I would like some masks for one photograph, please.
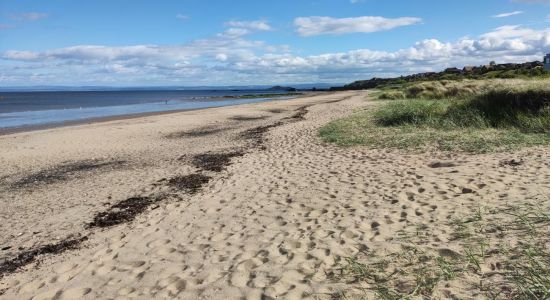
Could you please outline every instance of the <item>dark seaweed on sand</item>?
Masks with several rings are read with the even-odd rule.
[[[54,244],[49,244],[25,251],[20,253],[15,257],[11,259],[8,259],[0,263],[0,278],[6,275],[14,272],[18,270],[18,269],[35,261],[37,257],[41,255],[52,254],[59,254],[69,250],[77,249],[80,244],[88,239],[87,236],[75,239],[66,239]]]
[[[282,109],[278,109],[277,108],[273,109],[269,109],[268,112],[276,114],[285,112],[287,110]]]
[[[218,127],[206,126],[208,127],[203,127],[188,131],[179,132],[175,132],[167,135],[166,138],[173,139],[189,137],[202,137],[211,135],[223,132],[231,129],[231,127]]]
[[[209,153],[201,154],[194,156],[193,161],[192,160],[193,165],[204,170],[216,172],[221,172],[226,167],[231,164],[231,159],[237,157],[243,156],[245,152],[241,151],[233,151],[235,152],[221,153]]]
[[[235,116],[230,118],[231,120],[240,121],[251,121],[260,120],[264,120],[268,118],[268,116]]]
[[[192,175],[180,176],[174,177],[168,180],[168,185],[179,190],[181,190],[190,194],[195,194],[205,185],[211,180],[211,177],[205,175],[199,174],[190,174]]]
[[[295,114],[285,119],[289,120],[298,121],[305,120],[305,116],[308,112],[307,108],[309,107],[309,105],[307,106],[303,106],[297,109]]]
[[[245,131],[241,134],[241,137],[248,140],[252,140],[256,145],[260,145],[263,143],[264,139],[264,134],[268,132],[271,129],[280,126],[284,124],[284,122],[276,122],[276,123],[269,125],[256,127]]]
[[[110,161],[88,160],[81,161],[62,164],[49,169],[45,169],[29,175],[18,180],[9,185],[13,188],[22,188],[34,185],[47,184],[52,184],[57,182],[69,180],[79,175],[80,173],[89,172],[99,169],[110,168],[114,169],[120,167],[125,164],[125,161]]]
[[[112,206],[107,211],[96,214],[93,220],[89,225],[89,227],[98,227],[103,228],[117,225],[134,220],[136,216],[142,213],[151,205],[159,199],[148,197],[133,197],[127,199]]]
[[[157,196],[155,197],[132,197],[113,205],[106,211],[96,214],[91,223],[87,224],[91,228],[97,227],[102,228],[109,227],[132,221],[139,215],[146,211],[152,205],[163,200],[164,196]],[[192,175],[174,177],[168,180],[167,184],[172,187],[190,194],[195,194],[201,188],[210,181],[210,177],[200,174],[190,174]]]

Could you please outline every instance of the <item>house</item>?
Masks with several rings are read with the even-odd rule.
[[[463,72],[468,73],[474,72],[473,71],[477,68],[474,66],[466,66],[463,68]]]
[[[544,61],[544,70],[546,71],[550,71],[550,54],[547,54],[545,57],[543,63]]]
[[[461,70],[455,67],[451,68],[449,68],[445,69],[444,73],[459,74],[462,72]]]

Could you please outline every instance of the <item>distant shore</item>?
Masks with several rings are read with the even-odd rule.
[[[113,121],[139,118],[151,116],[155,116],[178,113],[189,111],[200,111],[223,107],[227,107],[252,104],[250,103],[240,104],[192,109],[181,109],[162,111],[148,112],[132,114],[125,114],[113,116],[99,117],[70,121],[59,122],[46,124],[35,125],[31,125],[16,127],[0,128],[0,136],[10,135],[12,134],[52,129],[62,127],[75,126]],[[301,92],[300,94],[292,93],[290,95],[270,94],[270,97],[257,97],[258,99],[265,98],[270,98],[270,101],[262,101],[262,102],[291,100],[296,98],[313,96],[321,92]],[[242,98],[238,97],[227,99],[255,99],[252,97],[248,97],[250,95],[245,95],[246,97]]]

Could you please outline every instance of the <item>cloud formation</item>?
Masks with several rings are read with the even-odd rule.
[[[515,11],[511,12],[503,13],[492,16],[494,18],[504,18],[516,15],[522,14],[525,12],[521,11]]]
[[[10,18],[15,20],[24,21],[34,21],[42,19],[49,17],[49,14],[40,12],[28,12],[26,13],[14,14],[10,15]]]
[[[269,31],[273,30],[269,23],[265,21],[230,21],[225,23],[225,27],[230,27],[225,31],[217,35],[221,37],[232,38],[236,38],[251,34],[255,32],[262,31]]]
[[[176,18],[182,20],[188,20],[189,18],[189,16],[179,13],[177,15],[176,13]]]
[[[182,45],[140,45],[116,47],[96,45],[81,45],[44,51],[21,51],[13,50],[0,53],[0,84],[7,85],[23,82],[27,84],[148,84],[170,85],[261,84],[313,82],[349,82],[353,80],[440,70],[446,67],[485,64],[490,61],[509,62],[540,60],[545,50],[550,52],[550,28],[540,30],[514,25],[503,26],[474,38],[469,37],[447,42],[436,39],[428,39],[416,42],[412,46],[395,51],[379,51],[364,49],[316,55],[298,55],[285,45],[270,45],[260,41],[250,39],[248,35],[252,32],[271,29],[259,23],[227,22],[228,30],[243,29],[249,33],[233,34],[224,33],[205,39],[196,40]]]
[[[541,4],[550,5],[550,0],[512,0],[515,2],[526,3],[530,3]]]
[[[272,30],[272,27],[265,21],[230,21],[225,23],[226,26],[231,27],[237,28],[241,28],[258,31],[268,31]]]
[[[314,16],[312,17],[299,17],[294,20],[294,24],[298,33],[303,36],[332,35],[338,35],[352,33],[369,33],[390,30],[397,27],[406,26],[420,23],[423,19],[411,17],[406,17],[390,19],[377,16],[367,16],[351,18],[338,18]]]

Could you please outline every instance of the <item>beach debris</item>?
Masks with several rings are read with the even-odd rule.
[[[240,121],[251,121],[260,120],[264,120],[268,118],[268,116],[235,116],[230,118],[231,120]]]
[[[65,163],[51,168],[42,170],[22,178],[9,185],[13,188],[23,188],[35,185],[52,184],[57,182],[69,180],[78,176],[82,173],[89,172],[99,169],[104,169],[109,168],[114,169],[122,167],[126,162],[121,160],[109,161],[103,161],[94,159]]]
[[[499,165],[502,167],[508,166],[515,167],[519,166],[524,164],[524,161],[521,159],[511,159],[509,160],[504,160],[500,161]]]
[[[230,165],[232,158],[243,156],[245,153],[240,150],[224,153],[206,153],[197,155],[193,157],[192,164],[195,166],[204,170],[215,172],[220,172]]]
[[[198,173],[194,174],[183,176],[177,176],[172,178],[168,180],[168,185],[175,188],[186,192],[190,194],[195,194],[205,185],[212,179],[211,177]]]
[[[286,123],[280,121],[273,124],[262,126],[257,127],[249,129],[241,133],[241,137],[248,140],[252,140],[255,145],[257,146],[261,145],[264,141],[264,134],[268,132],[271,129],[282,125]]]
[[[341,99],[331,100],[324,102],[324,104],[329,104],[336,103],[344,101],[349,100],[352,98],[353,98],[353,96],[349,96]]]
[[[232,129],[232,127],[207,126],[205,126],[193,130],[180,132],[176,132],[169,134],[165,136],[166,138],[173,139],[189,137],[202,137],[211,135],[223,132]]]
[[[54,244],[49,244],[37,247],[37,248],[27,250],[18,254],[14,257],[6,260],[0,263],[0,278],[6,275],[14,272],[18,270],[18,269],[35,261],[37,257],[41,255],[52,254],[59,254],[68,250],[73,250],[77,248],[80,244],[88,239],[88,236],[77,238],[68,238]]]
[[[241,137],[248,140],[252,140],[256,147],[260,147],[265,150],[265,146],[261,146],[264,142],[264,136],[269,130],[283,125],[291,121],[298,121],[305,120],[305,116],[308,112],[307,108],[312,105],[307,105],[301,107],[297,109],[295,114],[289,117],[283,118],[282,120],[269,125],[261,126],[252,128],[245,131],[241,133]]]
[[[296,121],[305,120],[305,116],[309,111],[306,109],[311,105],[305,105],[307,106],[303,106],[297,109],[295,114],[287,118],[284,119],[286,120],[291,120]]]
[[[266,110],[269,112],[275,114],[277,114],[285,112],[287,110],[282,109],[274,108],[276,109],[272,109]]]
[[[456,167],[457,165],[455,163],[451,162],[434,162],[427,165],[431,168],[445,168]]]
[[[134,220],[137,216],[145,211],[152,204],[160,200],[159,198],[145,197],[133,197],[127,199],[112,206],[107,211],[96,214],[92,222],[88,224],[89,228],[98,227],[102,228],[114,226]]]
[[[153,210],[159,208],[158,202],[163,201],[166,195],[159,195],[155,196],[138,196],[129,198],[116,204],[110,206],[106,211],[96,214],[93,219],[88,225],[88,228],[93,228],[95,227],[104,228],[113,226],[132,221],[139,215],[151,208]],[[185,192],[189,194],[195,194],[206,184],[211,180],[211,177],[199,173],[183,176],[177,176],[168,180],[164,179],[159,182],[164,182],[169,186]]]
[[[462,194],[469,194],[474,192],[473,189],[467,188],[462,188]]]

